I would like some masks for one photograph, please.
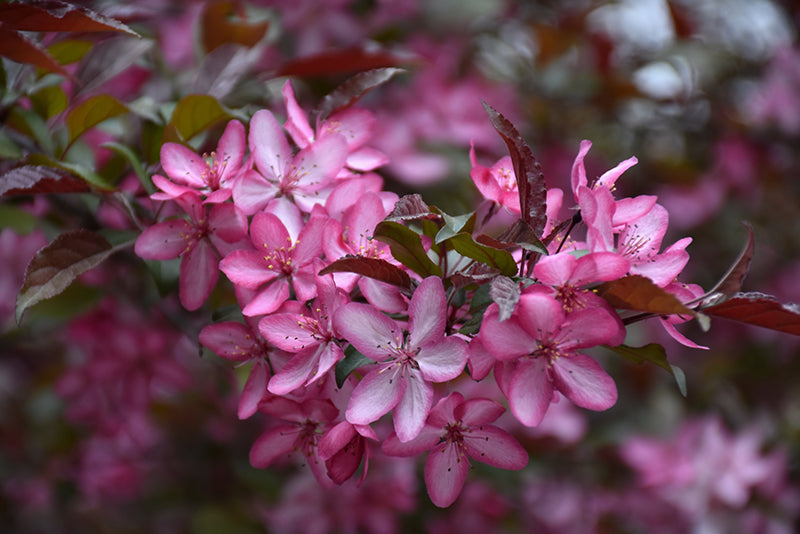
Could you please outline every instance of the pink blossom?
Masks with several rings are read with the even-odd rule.
[[[469,458],[500,468],[518,470],[526,466],[528,462],[528,454],[513,437],[504,430],[491,424],[505,411],[502,405],[489,399],[481,398],[465,400],[462,394],[455,392],[440,400],[431,411],[424,428],[415,438],[404,442],[394,433],[385,440],[382,447],[386,454],[401,456],[413,456],[430,449],[425,466],[425,481],[431,501],[439,507],[449,507],[457,498],[465,482],[470,466]]]
[[[155,200],[172,200],[189,191],[198,191],[208,198],[204,202],[215,203],[223,202],[231,197],[233,183],[243,169],[243,165],[246,147],[244,127],[237,119],[229,122],[219,142],[217,150],[209,155],[200,156],[184,146],[176,143],[165,143],[161,149],[161,163],[169,179],[157,175],[153,176],[153,183],[164,192],[151,195]]]
[[[366,110],[351,107],[333,114],[318,125],[316,133],[311,127],[305,113],[297,103],[290,81],[286,81],[282,90],[288,118],[284,126],[296,144],[302,149],[312,144],[318,138],[334,133],[342,134],[347,143],[347,155],[345,163],[346,167],[355,171],[371,171],[388,163],[388,157],[377,149],[365,146],[371,137],[375,122],[374,114]],[[346,177],[352,175],[351,171],[344,169],[339,177]]]
[[[271,393],[278,395],[284,395],[302,386],[309,386],[330,371],[337,362],[344,358],[344,353],[335,336],[332,321],[338,307],[348,300],[346,295],[335,287],[331,276],[318,276],[316,281],[317,289],[317,296],[302,313],[274,313],[263,318],[259,323],[259,330],[263,336],[275,346],[295,355],[270,380],[268,388]]]
[[[576,351],[618,339],[619,321],[603,308],[582,309],[565,317],[561,303],[548,294],[536,290],[523,293],[511,319],[499,321],[497,304],[493,304],[487,309],[480,332],[481,342],[498,361],[495,367],[495,377],[499,386],[509,400],[511,411],[518,420],[527,426],[537,426],[544,416],[557,391],[579,406],[593,410],[605,410],[616,404],[617,392],[613,379],[591,358]]]
[[[317,480],[322,486],[329,486],[331,482],[322,469],[323,463],[318,455],[317,446],[323,430],[338,414],[338,410],[328,399],[309,399],[299,402],[284,397],[274,397],[262,403],[259,410],[287,422],[265,431],[255,442],[251,448],[249,456],[251,465],[257,468],[265,468],[271,465],[285,455],[289,456],[296,451],[301,452]]]
[[[401,324],[368,305],[352,302],[340,308],[334,318],[334,325],[339,333],[361,353],[379,364],[365,376],[353,391],[346,414],[347,420],[354,424],[369,424],[394,409],[394,426],[400,441],[407,441],[413,438],[422,430],[433,400],[433,390],[429,382],[445,382],[453,379],[462,373],[467,360],[467,345],[462,339],[444,335],[446,325],[447,305],[442,281],[437,277],[428,277],[421,282],[411,299],[408,310],[409,320],[407,337]]]
[[[378,441],[378,437],[369,425],[354,425],[347,421],[342,421],[326,432],[320,441],[318,447],[320,457],[325,461],[328,476],[336,483],[341,485],[352,476],[363,460],[364,464],[363,473],[359,482],[363,482],[367,476],[370,453],[370,449],[367,440]]]
[[[249,316],[269,314],[278,309],[290,296],[290,286],[294,289],[297,299],[304,302],[314,297],[316,292],[315,277],[312,261],[320,255],[322,230],[326,217],[323,212],[316,209],[302,230],[294,238],[279,217],[271,213],[261,212],[255,215],[249,227],[253,250],[235,250],[221,261],[219,267],[235,285],[254,291],[252,299],[242,307],[244,315]]]
[[[136,254],[145,259],[165,260],[181,257],[179,294],[182,305],[189,310],[198,309],[206,300],[216,284],[219,273],[219,258],[233,248],[234,244],[245,238],[247,231],[247,222],[245,217],[237,207],[230,203],[216,204],[208,211],[196,192],[188,192],[175,199],[189,215],[189,219],[175,219],[158,223],[144,231],[138,238],[135,245]]]
[[[258,212],[274,198],[281,196],[289,198],[305,212],[310,212],[314,205],[324,203],[325,197],[330,191],[329,185],[344,165],[347,153],[347,143],[344,137],[335,133],[325,135],[293,155],[283,130],[270,111],[260,110],[254,114],[250,124],[249,147],[258,172],[252,170],[244,173],[234,186],[233,193],[234,202],[248,215]]]
[[[472,167],[470,177],[484,198],[493,201],[515,213],[520,214],[520,203],[518,187],[514,170],[510,156],[505,156],[499,160],[490,168],[485,167],[479,164],[475,155],[474,144],[471,144],[469,157]]]

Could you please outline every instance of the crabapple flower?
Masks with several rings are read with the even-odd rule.
[[[328,187],[344,165],[347,152],[347,143],[343,136],[333,133],[324,136],[303,148],[294,157],[284,132],[270,110],[260,110],[252,117],[249,136],[249,147],[258,172],[251,170],[244,173],[233,188],[233,201],[248,215],[258,212],[274,198],[281,196],[290,198],[307,214],[314,205],[324,203],[326,195],[321,192]]]
[[[220,256],[224,255],[247,235],[247,221],[245,216],[235,205],[228,203],[215,204],[208,210],[201,200],[199,192],[189,191],[174,199],[189,215],[189,219],[175,219],[158,223],[144,231],[137,239],[135,245],[136,254],[145,259],[167,260],[181,257],[179,288],[180,303],[188,310],[196,310],[205,302],[216,284],[219,274]]]
[[[318,125],[316,134],[309,124],[306,114],[297,103],[291,82],[287,80],[282,89],[282,93],[287,112],[287,120],[283,126],[290,135],[297,146],[302,149],[312,144],[318,138],[334,133],[342,134],[347,143],[347,154],[345,166],[356,171],[370,171],[388,163],[388,157],[378,150],[364,145],[371,138],[375,123],[375,118],[374,114],[364,109],[350,107],[344,110],[333,114]],[[348,176],[352,174],[344,168],[340,175]]]
[[[447,306],[442,280],[432,276],[423,280],[414,293],[409,304],[408,336],[401,324],[366,304],[350,303],[340,308],[334,318],[335,329],[362,354],[378,363],[377,367],[369,372],[354,389],[346,413],[347,420],[354,424],[369,424],[394,409],[394,427],[400,441],[412,440],[422,429],[433,402],[433,389],[429,382],[444,382],[454,379],[463,372],[468,356],[467,343],[459,338],[445,335]]]
[[[300,387],[310,385],[326,374],[337,362],[344,358],[344,353],[335,336],[332,324],[332,318],[337,308],[347,300],[346,295],[335,287],[331,276],[317,276],[317,297],[303,313],[274,313],[262,318],[259,324],[259,330],[263,336],[275,346],[294,355],[269,382],[269,392],[278,395],[284,395]]]
[[[270,352],[270,348],[264,339],[258,335],[257,330],[252,328],[248,325],[232,321],[210,324],[203,328],[199,335],[200,343],[222,357],[240,364],[253,361],[253,365],[240,397],[238,407],[238,419],[247,419],[256,412],[259,404],[267,394],[267,384],[270,378],[270,366],[268,359]]]
[[[328,399],[313,398],[298,402],[284,397],[274,397],[262,403],[259,410],[287,422],[265,431],[255,442],[250,451],[249,458],[252,466],[258,468],[266,468],[281,457],[299,451],[304,455],[311,470],[319,483],[324,486],[330,486],[330,481],[322,468],[323,463],[318,456],[317,446],[325,427],[337,417],[339,411]]]
[[[319,442],[318,447],[319,457],[324,460],[329,478],[340,485],[351,477],[363,460],[365,465],[359,483],[363,482],[367,474],[370,454],[367,439],[378,441],[378,437],[369,425],[354,425],[346,421],[342,421],[326,432]]]
[[[477,162],[473,143],[471,143],[469,156],[472,168],[470,172],[470,177],[484,198],[493,201],[519,215],[521,208],[518,187],[512,162],[510,156],[505,156],[499,160],[490,168],[484,167]]]
[[[238,120],[232,120],[228,124],[220,140],[216,151],[208,155],[199,156],[185,146],[175,143],[165,143],[161,149],[161,163],[168,178],[157,175],[153,176],[152,181],[163,192],[152,194],[154,200],[172,200],[189,191],[196,191],[206,196],[205,202],[212,203],[224,202],[231,197],[233,184],[240,172],[244,169],[243,165],[246,147],[244,126]]]
[[[294,290],[298,300],[304,302],[314,297],[316,292],[315,273],[312,267],[312,260],[320,255],[322,228],[327,217],[315,211],[294,240],[289,231],[278,216],[263,211],[254,216],[250,228],[250,236],[254,250],[235,250],[221,261],[219,267],[234,284],[256,292],[252,299],[242,309],[244,316],[264,315],[276,311],[290,296],[290,284]]]
[[[456,500],[464,485],[470,466],[469,458],[500,468],[516,470],[524,468],[528,462],[528,454],[508,432],[490,423],[494,422],[506,409],[494,400],[483,398],[465,399],[461,393],[455,392],[439,401],[431,411],[424,428],[416,438],[402,443],[394,432],[383,442],[382,449],[387,454],[397,456],[413,456],[430,449],[425,466],[425,482],[431,501],[438,507],[448,507]]]
[[[487,309],[479,336],[486,349],[499,361],[495,366],[495,375],[498,385],[508,399],[511,411],[518,420],[528,427],[540,424],[557,390],[578,406],[597,411],[607,410],[617,402],[617,390],[613,380],[592,358],[576,351],[619,339],[620,322],[604,308],[587,308],[565,315],[561,303],[548,294],[537,289],[524,292],[511,318],[500,322],[497,304],[493,304]]]

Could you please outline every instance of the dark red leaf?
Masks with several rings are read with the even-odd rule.
[[[396,202],[392,212],[383,220],[395,222],[400,222],[432,217],[433,215],[429,207],[423,200],[420,194],[409,194],[402,197]]]
[[[784,304],[780,302],[773,296],[756,292],[738,293],[722,303],[702,309],[702,312],[713,317],[720,317],[795,335],[800,335],[800,306],[793,304]]]
[[[747,223],[743,223],[747,229],[748,237],[744,247],[740,253],[737,259],[717,284],[702,297],[702,301],[706,303],[714,303],[721,302],[735,294],[741,290],[743,282],[747,274],[754,252],[754,237],[752,227]]]
[[[401,269],[382,259],[372,258],[357,256],[348,256],[335,261],[320,271],[320,275],[328,274],[338,272],[350,272],[371,278],[408,290],[412,288],[411,279],[407,273]]]
[[[95,88],[131,67],[141,55],[148,51],[153,45],[153,41],[128,37],[119,35],[108,38],[92,48],[81,60],[76,71],[76,77],[81,85],[80,92],[85,93]]]
[[[321,122],[334,113],[352,105],[369,91],[388,81],[396,74],[405,70],[398,68],[379,68],[358,73],[344,82],[322,100],[317,113],[317,120]]]
[[[269,20],[257,22],[248,22],[240,18],[231,18],[234,13],[234,3],[226,0],[205,3],[201,19],[203,47],[207,53],[212,51],[224,44],[229,43],[242,45],[249,48],[254,46],[263,39],[269,26]]]
[[[537,236],[542,234],[546,221],[546,186],[543,173],[538,162],[534,157],[530,148],[510,121],[485,102],[483,104],[493,126],[507,145],[515,173],[519,192],[522,217],[533,229]]]
[[[548,253],[546,247],[538,238],[533,230],[528,223],[521,219],[517,219],[514,224],[509,227],[497,238],[493,238],[484,234],[477,236],[476,241],[483,244],[497,248],[505,248],[517,246],[530,251],[544,254]]]
[[[355,47],[342,50],[324,52],[290,61],[286,63],[279,69],[277,76],[323,76],[347,74],[385,67],[392,67],[409,62],[386,50],[369,50],[359,47]]]
[[[16,316],[18,324],[25,311],[32,305],[60,294],[79,276],[103,262],[114,250],[105,238],[90,231],[81,229],[60,235],[50,244],[39,250],[27,267],[24,282],[17,299]]]
[[[138,37],[139,34],[120,22],[102,15],[84,7],[54,0],[39,1],[29,0],[25,2],[4,3],[0,5],[0,22],[9,27],[22,31],[49,32],[90,32],[107,31],[124,32]]]
[[[633,310],[661,315],[669,315],[676,314],[681,315],[694,316],[695,312],[680,302],[675,296],[654,284],[650,279],[639,275],[632,275],[601,284],[596,290],[597,294],[608,302],[613,308]]]
[[[90,190],[87,183],[76,177],[51,167],[39,165],[27,165],[13,169],[0,177],[0,196],[5,196],[27,194],[62,193],[85,192]]]
[[[69,77],[69,75],[63,68],[42,46],[23,35],[12,29],[7,27],[5,23],[0,23],[0,55],[18,63],[29,64],[48,71],[53,72]]]

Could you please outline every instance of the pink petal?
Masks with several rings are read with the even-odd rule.
[[[689,339],[677,330],[674,325],[665,319],[659,318],[662,325],[669,335],[678,342],[683,345],[691,348],[704,349],[708,351],[709,347],[700,345],[696,343]]]
[[[578,260],[571,254],[567,252],[560,252],[562,253],[543,257],[538,261],[534,267],[534,275],[540,282],[557,287],[565,286],[572,277],[572,275]]]
[[[558,358],[552,366],[554,384],[561,393],[575,404],[584,408],[599,411],[605,410],[613,406],[617,399],[617,391],[614,381],[600,366],[594,359],[578,353],[573,355]]]
[[[298,353],[287,362],[269,381],[268,390],[275,395],[285,395],[304,385],[304,384],[315,368],[318,361],[317,355],[318,349],[314,347],[309,350],[303,351]]]
[[[358,286],[362,293],[370,304],[382,311],[390,313],[401,313],[407,310],[407,302],[403,296],[399,288],[393,285],[378,281],[371,278],[362,278],[358,280]]]
[[[630,266],[630,262],[625,258],[613,252],[594,252],[586,255],[577,260],[574,271],[571,278],[573,286],[581,286],[601,281],[608,281],[618,279],[626,275]]]
[[[189,311],[198,309],[208,297],[216,284],[219,274],[219,260],[216,252],[207,240],[202,239],[188,253],[183,256],[180,267],[179,292],[181,304]]]
[[[283,86],[281,91],[287,112],[287,120],[284,126],[289,133],[296,145],[303,148],[310,144],[314,138],[314,133],[308,121],[306,114],[298,104],[290,81],[288,79]]]
[[[295,353],[303,350],[311,346],[315,346],[319,345],[320,341],[314,338],[312,330],[308,327],[304,327],[304,317],[297,314],[283,313],[276,313],[265,317],[260,321],[258,327],[261,335],[271,343],[280,349]]]
[[[193,191],[195,190],[178,184],[176,184],[163,176],[153,175],[152,180],[154,185],[163,191],[163,193],[155,193],[150,197],[155,200],[170,200],[178,197],[185,193]]]
[[[294,159],[291,177],[297,187],[307,194],[317,191],[324,187],[342,168],[346,159],[347,149],[345,140],[341,135],[331,134],[323,137],[300,151]]]
[[[269,376],[269,371],[265,361],[260,360],[255,363],[245,384],[239,400],[237,415],[241,421],[250,417],[257,411],[259,404],[267,391],[267,383]]]
[[[494,400],[483,398],[474,398],[468,400],[460,405],[455,412],[456,418],[461,420],[464,425],[469,427],[491,423],[498,419],[505,411],[504,407]]]
[[[222,162],[224,166],[219,180],[223,182],[233,177],[240,169],[244,160],[245,153],[247,146],[245,136],[245,129],[241,122],[237,120],[231,120],[227,125],[220,139],[217,149],[217,160]]]
[[[333,323],[335,330],[365,356],[376,361],[383,361],[390,355],[389,350],[402,346],[402,330],[396,322],[371,306],[358,303],[349,303],[339,308],[334,315]]]
[[[517,363],[510,380],[508,395],[510,409],[514,416],[523,424],[530,427],[538,426],[548,409],[553,397],[553,387],[547,372],[547,362],[545,358],[537,358],[533,360],[522,360]]]
[[[631,157],[619,163],[618,165],[602,174],[596,182],[595,187],[606,187],[610,189],[612,188],[619,177],[629,168],[639,163],[636,157]]]
[[[436,341],[442,338],[446,326],[447,312],[446,299],[443,284],[440,278],[435,276],[431,276],[424,279],[415,290],[409,304],[409,346],[414,349]]]
[[[388,156],[379,150],[369,147],[362,147],[356,151],[349,153],[345,161],[346,166],[357,171],[365,172],[366,171],[371,171],[377,168],[388,164],[390,160]]]
[[[485,425],[471,428],[469,433],[464,435],[464,444],[469,455],[474,459],[492,466],[504,469],[518,470],[524,468],[528,462],[528,454],[518,441],[507,432],[493,425]]]
[[[605,188],[591,189],[587,187],[580,187],[577,194],[583,220],[587,226],[587,243],[591,251],[614,251],[614,244],[612,220],[615,204],[611,191]]]
[[[425,380],[433,382],[445,382],[456,378],[464,371],[468,357],[468,348],[466,342],[459,338],[450,336],[438,342],[424,346],[414,358],[418,365],[421,373]]]
[[[247,219],[243,213],[234,204],[226,203],[216,205],[211,208],[209,215],[209,223],[210,231],[223,240],[229,243],[233,243],[242,239],[247,236]]]
[[[573,164],[571,175],[571,187],[575,196],[575,200],[578,201],[578,190],[581,186],[585,187],[588,185],[584,162],[585,157],[592,145],[591,141],[583,140],[580,144],[579,152]]]
[[[207,185],[203,177],[210,172],[208,165],[204,159],[192,151],[182,145],[175,143],[165,143],[161,149],[161,163],[167,175],[174,181],[179,184],[186,185],[196,188],[202,188]]]
[[[267,284],[260,292],[258,292],[254,297],[242,310],[243,314],[246,316],[264,315],[272,313],[278,309],[290,296],[290,289],[288,280],[284,278],[278,278]]]
[[[287,250],[291,247],[292,243],[288,232],[281,220],[271,213],[259,212],[253,218],[250,229],[251,239],[258,253],[271,254],[273,251],[283,249]]]
[[[255,442],[251,448],[249,455],[249,460],[252,466],[258,468],[265,468],[272,464],[277,458],[285,454],[291,453],[295,447],[295,443],[298,438],[298,428],[294,425],[280,425],[269,430],[261,435]]]
[[[285,135],[279,124],[270,111],[262,109],[256,112],[251,119],[249,139],[249,147],[259,171],[268,179],[279,181],[284,177],[285,170],[291,162],[291,151]]]
[[[318,444],[318,451],[319,455],[323,460],[327,460],[344,448],[357,434],[356,430],[352,424],[346,421],[342,421],[326,432],[320,440]]]
[[[219,268],[235,285],[239,285],[249,289],[257,289],[263,284],[277,278],[280,274],[275,270],[268,269],[268,264],[261,253],[249,250],[236,250],[228,255],[220,261]]]
[[[620,324],[617,317],[604,308],[587,308],[575,312],[569,315],[559,331],[553,336],[553,340],[557,343],[562,350],[570,350],[591,347],[607,343],[618,335]]]
[[[624,198],[616,201],[614,214],[612,220],[612,224],[616,227],[633,221],[643,216],[650,211],[657,201],[659,197],[651,195],[641,195],[633,198]]]
[[[494,365],[496,360],[485,347],[479,336],[472,339],[469,344],[468,357],[469,355],[468,363],[469,373],[473,380],[480,381],[488,375]]]
[[[232,193],[234,204],[242,210],[247,215],[251,215],[256,213],[266,206],[271,200],[277,196],[280,191],[276,184],[267,180],[261,174],[254,170],[248,170],[241,175],[234,185]]]
[[[458,447],[451,444],[445,444],[433,449],[428,455],[425,466],[425,479],[427,490],[431,500],[437,507],[444,508],[450,506],[458,497],[464,485],[470,466],[469,458],[462,454]]]
[[[367,110],[351,107],[332,115],[322,124],[321,128],[320,135],[327,135],[333,133],[341,134],[347,141],[348,152],[358,148],[371,139],[376,119],[373,113]]]
[[[456,391],[445,397],[440,399],[431,410],[428,417],[427,424],[438,428],[442,428],[455,421],[462,418],[456,416],[456,411],[464,402],[464,398],[462,394]]]
[[[330,342],[325,344],[319,356],[319,362],[317,372],[307,384],[308,385],[321,378],[337,363],[345,357],[344,352],[337,342]]]
[[[518,318],[518,322],[532,338],[540,340],[557,330],[563,323],[565,318],[561,303],[550,294],[536,291],[527,291],[521,295],[516,311]]]
[[[193,238],[194,229],[185,219],[177,219],[162,222],[148,228],[137,238],[135,245],[135,253],[140,257],[145,259],[164,260],[176,258],[187,250]]]
[[[381,448],[384,453],[390,456],[408,457],[417,455],[429,450],[437,444],[441,439],[443,432],[442,428],[426,424],[417,436],[409,441],[403,442],[399,440],[396,433],[392,432],[382,443]]]
[[[500,323],[496,304],[492,304],[485,315],[481,327],[481,339],[485,347],[492,356],[502,361],[512,360],[531,353],[538,348],[538,340],[531,336],[522,328],[514,317]]]
[[[394,427],[399,440],[405,442],[410,440],[417,436],[425,425],[425,421],[431,408],[433,399],[433,388],[420,377],[418,373],[412,372],[406,381],[407,385],[404,395],[394,409]]]
[[[368,424],[374,422],[394,408],[400,401],[407,389],[407,380],[401,377],[395,376],[394,369],[389,369],[383,372],[376,369],[367,374],[356,386],[351,395],[346,412],[346,419],[353,424]]]
[[[234,361],[245,361],[251,358],[254,352],[258,350],[258,345],[250,329],[245,324],[231,321],[208,325],[200,332],[199,337],[200,343],[222,357]]]

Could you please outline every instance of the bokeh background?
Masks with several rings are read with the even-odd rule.
[[[0,172],[47,157],[86,167],[118,188],[114,193],[5,194],[0,201],[0,518],[6,532],[643,532],[795,532],[800,511],[800,345],[794,336],[714,319],[709,333],[687,324],[681,331],[709,350],[687,349],[646,323],[632,328],[628,343],[662,342],[672,363],[685,370],[688,393],[684,398],[667,372],[596,353],[618,384],[621,399],[613,409],[596,415],[560,402],[537,430],[514,428],[532,458],[528,468],[515,474],[476,466],[458,502],[446,511],[434,508],[425,495],[419,460],[375,460],[365,484],[322,490],[303,466],[290,463],[263,471],[249,467],[248,451],[267,418],[236,419],[236,404],[244,371],[198,346],[198,330],[219,316],[231,288],[222,283],[206,308],[188,314],[176,301],[174,264],[161,267],[158,276],[131,252],[117,254],[59,296],[33,307],[17,326],[13,308],[28,260],[64,229],[103,229],[120,239],[134,231],[126,215],[134,200],[145,202],[146,192],[122,153],[100,146],[112,140],[131,149],[148,175],[158,171],[158,148],[175,136],[169,114],[186,95],[209,95],[224,111],[200,109],[218,119],[191,141],[200,152],[215,147],[226,117],[246,119],[262,107],[283,114],[280,88],[288,77],[306,110],[352,74],[375,67],[401,67],[406,70],[359,102],[378,116],[373,141],[392,161],[380,171],[389,190],[416,193],[452,214],[474,210],[479,195],[469,177],[469,144],[487,167],[506,153],[480,102],[484,100],[514,122],[542,165],[549,186],[569,189],[570,168],[582,138],[594,141],[586,166],[591,178],[634,154],[640,160],[616,185],[622,195],[656,194],[671,216],[665,244],[691,235],[690,261],[682,280],[710,288],[732,263],[746,240],[745,220],[753,226],[757,249],[743,289],[771,294],[786,302],[800,302],[800,10],[795,3],[764,0],[501,1],[497,0],[303,0],[191,2],[144,1],[79,3],[127,25],[142,36],[52,31],[28,35],[52,53],[72,79],[2,58]],[[110,94],[130,110],[85,134],[64,152],[63,112],[89,96]]]

